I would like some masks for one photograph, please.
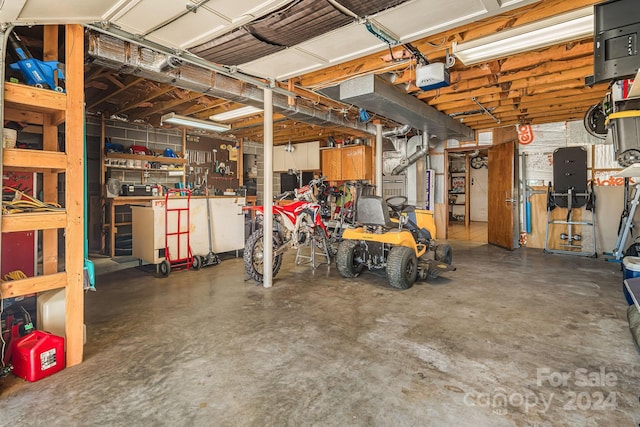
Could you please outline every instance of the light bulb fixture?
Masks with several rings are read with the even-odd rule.
[[[164,115],[161,118],[161,123],[166,123],[188,127],[203,129],[218,132],[222,132],[230,130],[232,126],[206,120],[202,120],[185,116],[181,116],[176,114],[172,112]]]
[[[374,23],[367,19],[365,22],[365,26],[368,31],[375,36],[390,46],[395,46],[401,44],[399,37],[379,25],[374,24]]]
[[[285,151],[291,153],[295,151],[295,147],[291,144],[291,141],[289,141],[287,145],[285,147]]]
[[[587,7],[567,13],[555,16],[494,34],[466,42],[458,43],[454,42],[452,47],[454,55],[466,65],[471,65],[515,54],[550,46],[556,44],[593,36],[593,7]]]
[[[222,113],[214,114],[208,118],[215,121],[226,121],[244,117],[252,115],[263,111],[262,109],[252,106],[246,106],[240,108],[228,111]]]

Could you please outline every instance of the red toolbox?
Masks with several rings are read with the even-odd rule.
[[[13,373],[17,376],[31,382],[34,382],[59,371],[65,368],[64,338],[42,331],[36,330],[29,334],[19,338],[14,348],[12,357]]]

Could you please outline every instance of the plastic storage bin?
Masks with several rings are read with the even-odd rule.
[[[630,305],[634,304],[633,300],[631,296],[624,285],[624,279],[640,277],[640,257],[627,256],[623,258],[623,282],[622,286],[624,294],[628,304]]]

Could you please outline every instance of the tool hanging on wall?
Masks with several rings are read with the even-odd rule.
[[[9,65],[11,69],[21,72],[28,85],[43,88],[47,87],[58,92],[64,92],[63,88],[57,85],[55,81],[56,75],[58,79],[64,80],[63,64],[57,61],[42,61],[34,58],[22,41],[15,32],[9,33],[8,46],[18,61]]]

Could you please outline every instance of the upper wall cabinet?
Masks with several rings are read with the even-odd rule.
[[[314,142],[302,143],[292,145],[293,151],[286,151],[286,146],[275,146],[273,149],[273,172],[285,172],[292,168],[301,171],[314,171],[320,169],[320,159],[319,140]]]
[[[363,145],[356,145],[354,146],[348,146],[341,148],[335,148],[322,150],[322,171],[329,181],[364,180],[372,181],[373,177],[373,164],[372,147]]]

